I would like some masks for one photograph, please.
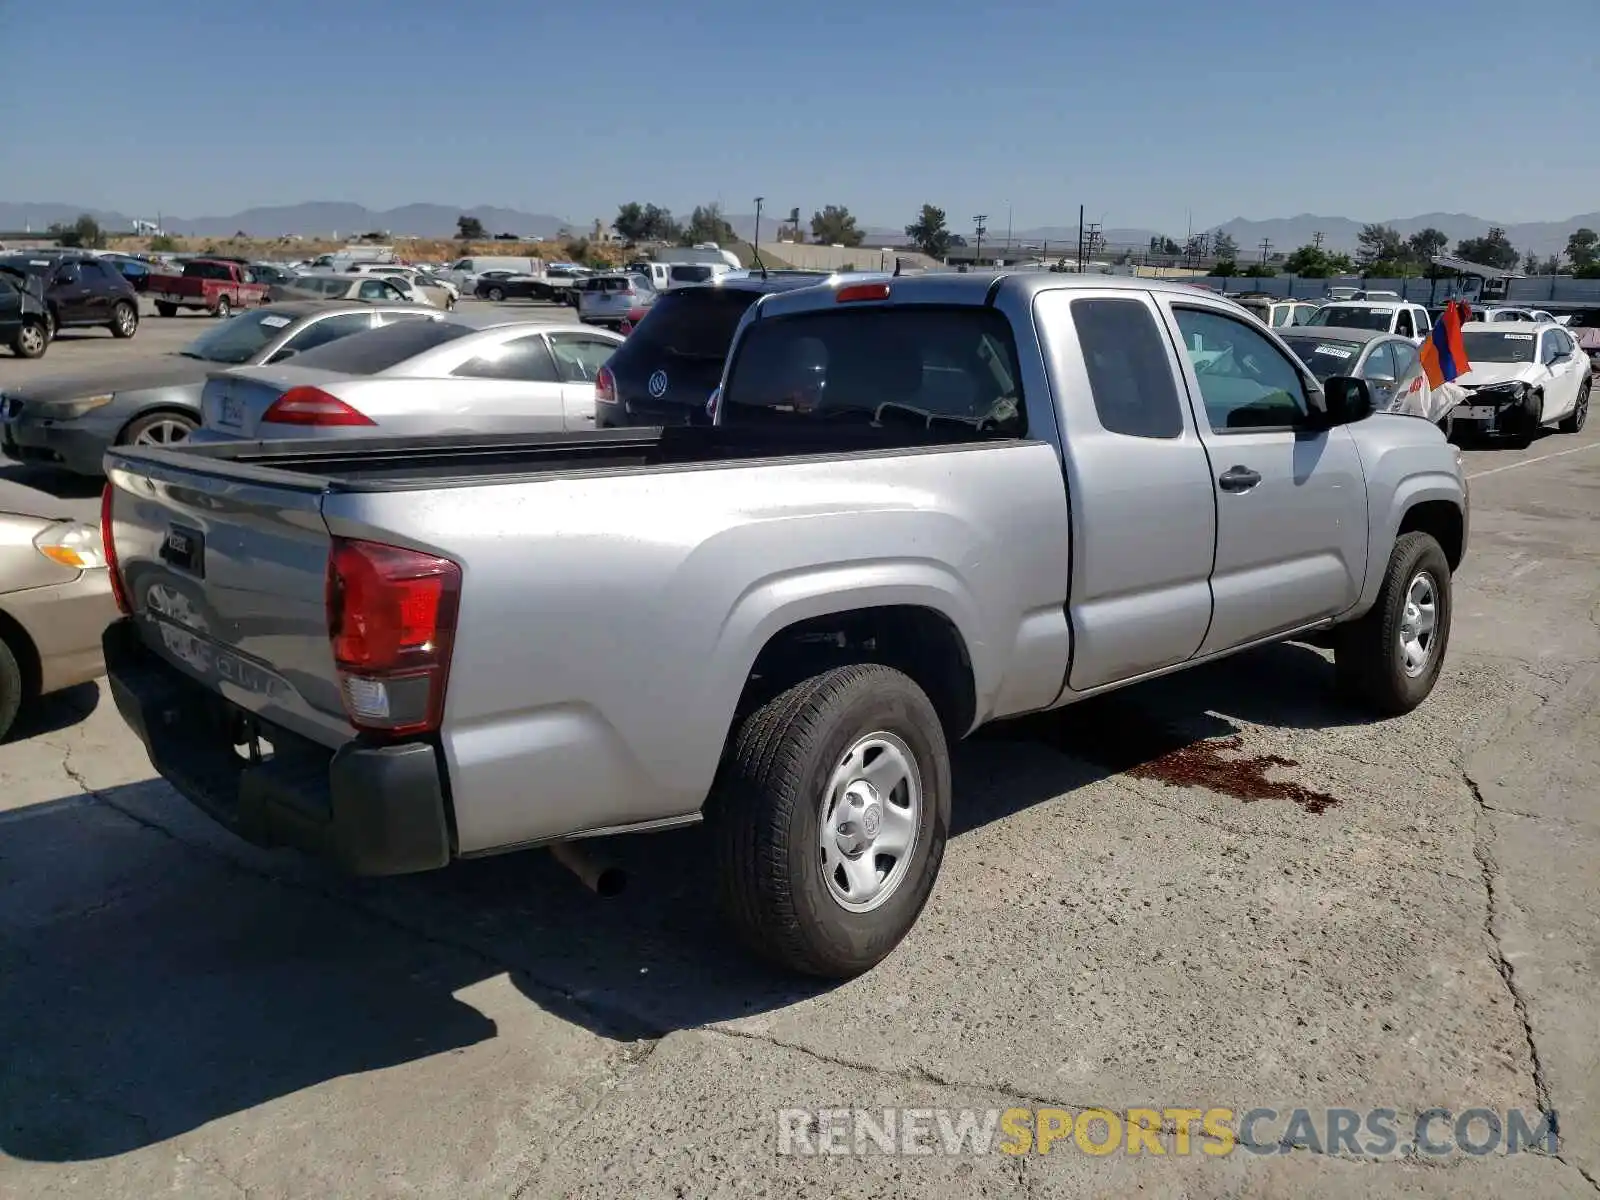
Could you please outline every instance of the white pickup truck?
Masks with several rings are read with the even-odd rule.
[[[308,849],[363,874],[419,871],[480,855],[576,839],[707,821],[722,898],[734,928],[754,950],[797,972],[849,977],[882,960],[911,927],[932,890],[951,825],[950,744],[994,718],[1044,710],[1280,639],[1321,635],[1335,645],[1338,682],[1376,714],[1405,713],[1430,694],[1449,643],[1452,575],[1468,545],[1468,496],[1458,453],[1427,420],[1374,413],[1364,381],[1315,378],[1273,333],[1224,298],[1152,281],[1034,273],[848,281],[765,296],[742,317],[709,426],[567,434],[112,448],[102,526],[123,613],[104,639],[113,696],[161,775],[247,839]]]

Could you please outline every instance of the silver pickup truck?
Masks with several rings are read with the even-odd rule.
[[[952,801],[948,745],[991,719],[1048,709],[1274,640],[1315,635],[1334,644],[1339,684],[1380,715],[1407,712],[1431,692],[1450,637],[1451,581],[1468,539],[1467,491],[1458,454],[1429,422],[1374,414],[1364,382],[1336,376],[1321,385],[1271,332],[1229,301],[1176,285],[1041,273],[842,282],[766,297],[743,317],[712,407],[718,423],[681,429],[111,450],[103,525],[123,613],[104,639],[113,696],[159,770],[180,792],[251,841],[310,849],[357,873],[409,873],[476,856],[582,838],[706,821],[731,922],[748,945],[791,970],[841,978],[869,969],[902,939],[930,895],[948,834]]]

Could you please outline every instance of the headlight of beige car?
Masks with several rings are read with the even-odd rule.
[[[97,526],[81,522],[69,521],[52,525],[35,536],[32,543],[42,555],[62,565],[79,570],[86,570],[105,566],[101,534]]]
[[[50,406],[50,414],[60,419],[69,420],[79,418],[94,410],[109,404],[114,398],[113,394],[107,393],[74,400]]]

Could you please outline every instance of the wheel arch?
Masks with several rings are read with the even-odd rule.
[[[185,408],[170,401],[161,401],[146,406],[133,413],[120,427],[112,444],[117,445],[124,445],[129,429],[138,422],[153,415],[166,414],[183,417],[198,426],[200,422],[200,415],[197,411]]]
[[[42,665],[37,647],[25,627],[7,612],[0,607],[0,638],[11,651],[16,660],[23,679],[23,700],[28,700],[38,695],[42,684]]]
[[[1396,531],[1396,538],[1410,532],[1423,532],[1434,538],[1444,551],[1452,573],[1459,567],[1464,557],[1466,529],[1464,510],[1453,502],[1442,499],[1425,499],[1412,504],[1403,513]]]

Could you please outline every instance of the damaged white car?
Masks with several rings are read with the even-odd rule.
[[[1457,431],[1507,439],[1518,446],[1530,443],[1540,428],[1554,424],[1564,433],[1578,433],[1586,422],[1593,369],[1588,355],[1580,350],[1570,332],[1556,324],[1470,322],[1462,327],[1462,340],[1471,369],[1454,381],[1461,394],[1450,415]]]

